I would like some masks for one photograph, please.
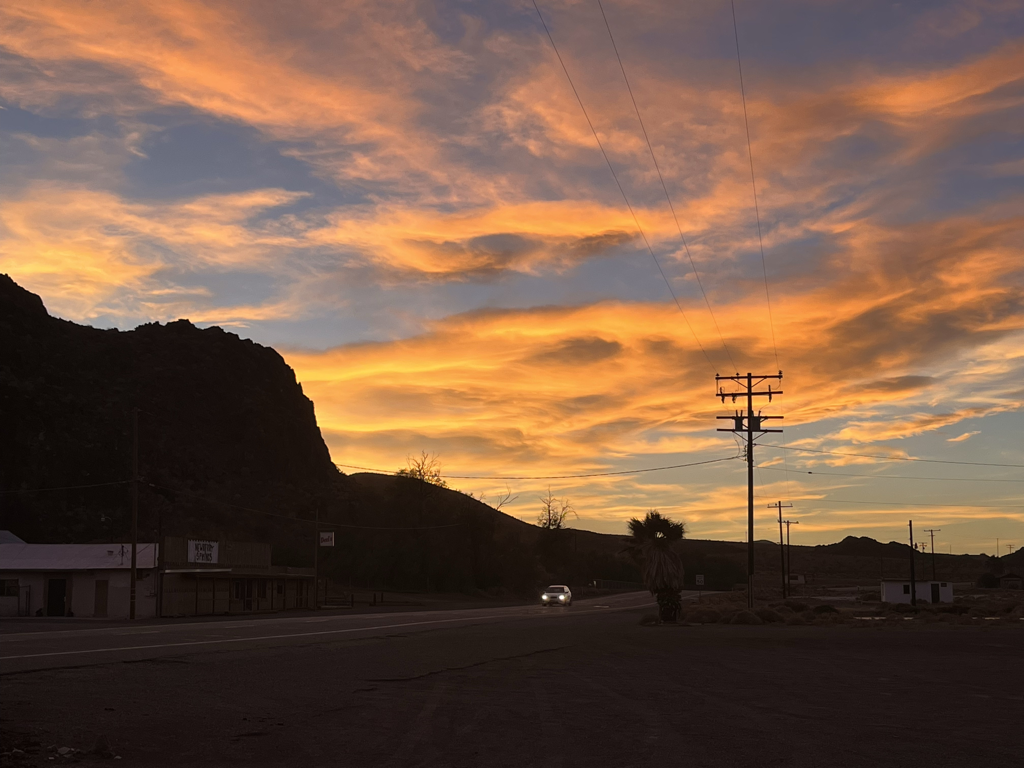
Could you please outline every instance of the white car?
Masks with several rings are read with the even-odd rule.
[[[564,585],[551,585],[546,588],[541,596],[541,601],[544,606],[555,605],[569,606],[572,601],[572,594],[569,588]]]

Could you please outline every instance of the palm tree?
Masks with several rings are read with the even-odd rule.
[[[639,562],[644,586],[655,596],[659,607],[659,618],[663,621],[676,622],[680,609],[684,570],[677,550],[678,542],[685,537],[685,524],[663,516],[656,510],[649,510],[643,520],[632,518],[628,524],[631,537],[627,550]]]

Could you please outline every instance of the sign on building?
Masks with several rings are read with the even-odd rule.
[[[323,547],[331,547],[335,546],[335,532],[319,532],[319,544]]]
[[[217,564],[219,561],[219,543],[215,541],[188,540],[187,545],[187,562],[191,563],[212,564]]]

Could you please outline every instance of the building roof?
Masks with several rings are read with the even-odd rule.
[[[56,544],[0,543],[0,571],[18,571],[41,570],[50,571],[73,570],[126,569],[131,568],[131,544],[118,543],[108,544]],[[137,568],[150,569],[156,566],[156,545],[152,543],[140,543],[137,547]]]
[[[7,530],[0,530],[0,544],[17,543],[25,543],[22,539],[11,532]]]

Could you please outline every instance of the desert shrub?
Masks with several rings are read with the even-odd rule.
[[[720,616],[719,623],[723,624],[727,624],[731,623],[733,618],[739,611],[732,610],[730,611],[722,611]]]
[[[755,611],[756,615],[765,623],[774,623],[784,621],[783,616],[778,612],[770,608],[762,608]]]
[[[816,606],[812,609],[815,614],[838,613],[837,609],[831,605],[827,604],[824,604]]]
[[[999,585],[998,577],[994,574],[990,573],[986,573],[979,577],[976,583],[977,586],[983,588],[997,588]]]
[[[765,622],[757,615],[755,613],[748,610],[744,610],[736,613],[732,618],[730,622],[732,624],[745,625],[760,625]]]
[[[797,613],[801,613],[807,610],[809,608],[806,604],[791,600],[787,600],[785,603],[786,606],[792,610]]]
[[[794,613],[793,609],[785,605],[780,605],[778,606],[773,606],[781,616],[785,617]]]
[[[903,603],[899,603],[892,606],[892,610],[898,613],[917,613],[917,608],[911,604]]]
[[[796,626],[805,625],[807,622],[801,614],[793,613],[786,617],[785,621],[787,625]]]
[[[874,591],[872,592],[866,592],[859,595],[858,600],[865,602],[877,602],[881,600],[881,596],[880,592]]]
[[[700,608],[688,614],[688,621],[695,623],[699,623],[703,624],[710,623],[717,623],[720,618],[720,613],[714,609],[706,608]]]
[[[941,605],[936,609],[939,613],[961,615],[967,613],[969,609],[966,605]]]
[[[640,620],[639,624],[642,626],[651,626],[660,624],[661,622],[658,616],[654,614],[645,614]]]

